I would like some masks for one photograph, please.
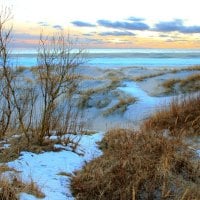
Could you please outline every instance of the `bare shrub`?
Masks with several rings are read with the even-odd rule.
[[[1,61],[0,75],[0,138],[4,137],[6,133],[9,129],[25,138],[26,142],[26,146],[30,147],[30,142],[38,143],[39,145],[43,145],[46,136],[50,136],[54,133],[61,138],[65,133],[76,133],[80,131],[83,125],[81,121],[82,114],[77,107],[78,98],[77,93],[80,75],[78,75],[77,68],[84,60],[84,53],[82,49],[75,50],[73,39],[72,41],[69,36],[65,37],[62,33],[53,36],[45,38],[41,35],[38,51],[38,66],[35,70],[33,79],[24,78],[23,75],[24,68],[13,66],[13,63],[9,63],[9,58],[10,52],[8,46],[11,39],[10,35],[13,28],[8,26],[10,19],[12,19],[11,10],[8,8],[2,8],[0,15],[0,63]]]
[[[12,75],[10,75],[10,71],[7,66],[8,66],[8,56],[9,54],[8,45],[10,41],[10,35],[12,30],[12,26],[7,26],[7,25],[12,18],[11,11],[10,9],[6,7],[2,7],[0,13],[0,138],[4,137],[9,127],[10,122],[11,118],[12,109],[11,100],[11,90],[9,86],[10,84],[10,80],[12,80]]]
[[[77,102],[75,96],[77,93],[79,80],[79,76],[77,72],[77,67],[84,62],[84,58],[83,56],[84,54],[82,49],[75,50],[74,45],[75,45],[68,35],[67,39],[61,32],[61,34],[55,35],[51,37],[45,37],[41,36],[40,41],[38,53],[38,82],[41,93],[40,97],[40,117],[38,123],[39,127],[38,131],[39,135],[38,140],[41,145],[44,140],[45,136],[50,136],[54,130],[58,135],[62,135],[70,132],[75,133],[80,130],[80,125],[79,120],[80,114],[76,104]]]

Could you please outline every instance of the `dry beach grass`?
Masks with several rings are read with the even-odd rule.
[[[92,199],[99,199],[103,200],[110,199],[116,200],[141,199],[176,199],[187,200],[192,199],[196,200],[200,199],[200,193],[198,188],[200,187],[200,169],[199,158],[187,145],[183,136],[199,135],[199,124],[200,115],[199,111],[200,99],[198,95],[196,98],[190,98],[181,102],[177,101],[172,102],[169,108],[163,110],[150,117],[143,125],[139,131],[128,130],[124,129],[115,129],[108,132],[100,144],[100,147],[103,151],[103,155],[87,164],[81,171],[76,172],[71,183],[72,190],[76,198],[81,200]],[[169,135],[164,132],[167,128]],[[192,134],[190,129],[193,129]]]
[[[40,189],[32,179],[30,182],[24,182],[19,176],[18,172],[15,170],[10,168],[5,165],[2,166],[0,166],[0,199],[3,200],[18,200],[19,198],[20,193],[24,192],[25,193],[33,195],[38,198],[44,198],[45,196]],[[8,173],[6,176],[4,173],[6,172]],[[8,174],[10,173],[10,175],[8,175]]]

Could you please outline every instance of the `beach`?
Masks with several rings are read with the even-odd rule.
[[[108,142],[116,141],[121,148],[120,153],[131,146],[126,146],[130,142],[138,141],[137,137],[130,140],[140,129],[144,122],[157,112],[169,106],[172,101],[176,99],[184,99],[186,95],[192,96],[199,92],[200,88],[200,66],[198,62],[198,51],[193,52],[182,53],[179,58],[180,51],[176,54],[169,52],[163,56],[163,52],[150,53],[146,50],[145,54],[129,52],[122,50],[122,55],[119,50],[115,50],[115,54],[110,52],[108,53],[96,52],[89,56],[88,62],[77,67],[75,72],[79,75],[79,81],[73,101],[77,103],[76,106],[82,114],[82,120],[84,127],[84,134],[68,134],[60,136],[54,135],[54,130],[51,136],[45,137],[46,142],[54,145],[49,150],[41,150],[31,146],[33,152],[25,151],[20,152],[15,159],[6,162],[9,167],[19,171],[23,181],[30,182],[30,179],[36,183],[43,195],[45,195],[44,199],[74,199],[74,194],[72,194],[71,184],[73,184],[73,191],[76,186],[71,180],[76,173],[73,171],[87,169],[87,163],[95,163],[95,161],[101,169],[101,162],[111,162],[108,167],[112,165],[112,160],[109,160],[103,152],[99,149],[99,145],[107,134],[112,133],[114,134]],[[30,84],[37,85],[37,79],[40,68],[37,67],[37,53],[29,54],[16,54],[17,61],[11,54],[11,58],[16,73],[20,81]],[[147,152],[153,152],[154,147],[158,145],[161,149],[164,144],[160,144],[159,137],[163,137],[163,141],[168,140],[167,136],[156,136],[150,139],[148,133],[141,136],[147,139],[147,143],[152,145],[151,149]],[[9,151],[9,140],[18,141],[18,135],[15,134],[7,140],[2,140],[0,144],[2,150]],[[195,149],[195,153],[199,154],[199,136],[194,142],[192,138],[187,139],[190,143],[190,148]],[[34,199],[38,199],[22,191],[20,195],[20,200]],[[134,144],[134,151],[139,159],[141,155],[147,155],[137,151],[137,144]],[[36,113],[41,111],[40,104],[36,104]],[[171,145],[171,141],[167,141],[167,152]],[[73,141],[71,145],[64,143],[69,140]],[[60,144],[56,142],[60,138],[64,142]],[[139,148],[145,151],[146,144]],[[162,153],[159,149],[153,156]],[[90,170],[86,176],[88,177],[93,174]],[[102,175],[108,171],[100,169]],[[7,176],[12,176],[12,169],[8,174]],[[138,56],[133,62],[131,57]],[[128,138],[122,145],[119,138],[123,141]],[[165,130],[164,134],[169,135],[168,131]],[[111,155],[114,156],[113,152],[111,147]],[[195,58],[190,63],[190,58]],[[176,138],[173,145],[176,146]],[[142,145],[139,139],[138,145]],[[18,145],[14,144],[11,149]],[[73,144],[78,144],[75,148]],[[77,187],[78,191],[81,187]],[[147,61],[142,62],[143,59]],[[125,136],[131,134],[132,136]]]
[[[183,87],[178,82],[173,84],[173,80],[184,80],[200,73],[200,68],[198,64],[200,63],[200,50],[196,49],[190,49],[186,50],[180,49],[88,49],[85,58],[85,62],[76,69],[81,78],[79,88],[81,95],[76,98],[84,97],[84,105],[80,106],[85,115],[84,120],[87,128],[98,131],[105,131],[117,125],[118,127],[137,126],[145,119],[177,96],[183,95],[189,92],[194,93],[198,91],[199,87],[199,78],[192,80]],[[26,70],[21,74],[26,78],[32,77],[32,72],[28,70],[34,69],[37,64],[37,51],[28,49],[18,49],[13,51],[10,60],[18,66],[24,66]],[[197,89],[190,87],[190,83],[197,84]],[[123,102],[120,107],[121,99],[129,99],[129,102]],[[171,81],[172,83],[167,86],[167,82]]]

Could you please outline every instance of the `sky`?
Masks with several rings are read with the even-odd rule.
[[[23,48],[34,48],[38,43],[38,39],[41,32],[50,35],[60,31],[73,37],[78,39],[79,42],[89,48],[200,48],[200,14],[199,10],[200,4],[200,0],[0,0],[0,5],[11,7],[13,16],[12,22],[13,26],[13,46]]]

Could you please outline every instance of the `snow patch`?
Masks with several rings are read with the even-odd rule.
[[[69,173],[73,173],[73,171],[80,169],[85,163],[101,155],[102,153],[98,148],[96,143],[102,139],[104,132],[100,132],[93,135],[86,135],[82,136],[79,144],[78,151],[85,154],[81,155],[70,151],[50,152],[45,152],[41,154],[37,154],[29,152],[22,152],[20,157],[16,160],[8,163],[8,167],[12,167],[21,172],[22,179],[25,181],[33,180],[41,189],[45,196],[44,200],[62,200],[67,199],[71,200],[75,198],[73,198],[69,187],[70,185],[70,177],[60,175],[61,172]],[[37,198],[27,194],[23,193],[19,196],[21,200],[32,200]]]

